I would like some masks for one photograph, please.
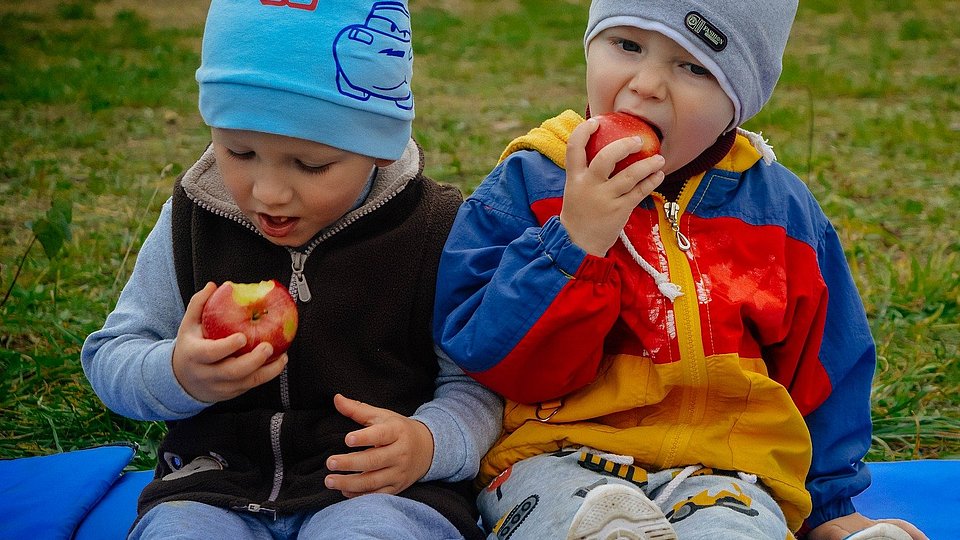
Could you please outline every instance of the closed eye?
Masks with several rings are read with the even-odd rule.
[[[314,165],[310,164],[297,160],[296,163],[299,168],[304,171],[309,173],[316,174],[323,174],[331,167],[332,163],[329,163],[321,165]]]
[[[251,151],[243,152],[239,152],[232,150],[228,148],[227,152],[230,157],[241,160],[245,160],[253,158],[255,156],[255,152]]]

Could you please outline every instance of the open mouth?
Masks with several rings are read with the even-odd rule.
[[[650,126],[654,132],[661,144],[663,140],[663,133],[659,126],[654,123],[648,119],[644,117],[638,117]]]
[[[659,141],[660,142],[662,143],[663,139],[663,134],[659,127],[651,123],[650,125],[653,130]]]
[[[647,118],[633,113],[628,111],[620,111],[641,120],[649,126],[651,127],[657,137],[659,142],[662,143],[663,139],[663,133],[660,127],[653,122]]]
[[[259,213],[257,219],[260,230],[265,234],[272,237],[281,238],[290,234],[298,222],[299,218],[284,216],[272,216],[267,214]]]

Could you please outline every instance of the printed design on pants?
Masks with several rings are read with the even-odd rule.
[[[690,477],[705,476],[727,476],[734,478],[738,477],[738,471],[725,469],[719,469],[707,467],[703,467],[690,474]],[[682,471],[678,469],[673,474],[673,478]]]
[[[573,495],[575,497],[585,498],[587,494],[595,488],[604,485],[608,483],[605,479],[601,478],[589,486],[585,486],[581,487],[574,492]]]
[[[632,465],[617,463],[589,452],[580,452],[578,463],[583,468],[596,472],[609,474],[628,481],[642,489],[647,488],[648,478],[648,472],[642,468]]]
[[[510,477],[512,470],[512,466],[510,466],[493,479],[485,489],[488,492],[496,491],[497,500],[500,501],[503,497],[503,493],[501,487]]]
[[[700,510],[708,508],[723,508],[735,511],[748,516],[755,517],[760,513],[751,507],[752,499],[743,492],[739,485],[732,483],[731,484],[736,493],[726,490],[722,490],[712,496],[707,489],[676,504],[664,515],[672,524],[684,520]]]
[[[532,512],[537,505],[539,500],[539,496],[535,494],[529,496],[517,505],[503,518],[497,523],[493,530],[499,540],[508,540],[517,529]]]

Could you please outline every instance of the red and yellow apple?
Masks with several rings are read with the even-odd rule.
[[[201,321],[204,337],[208,339],[220,339],[236,333],[244,334],[247,340],[245,345],[234,354],[237,356],[248,353],[261,343],[268,342],[273,346],[273,358],[277,357],[287,350],[295,336],[298,324],[298,313],[296,303],[284,286],[275,280],[256,283],[235,283],[227,281],[220,285],[209,298],[204,307],[201,316]]]
[[[588,163],[592,161],[600,149],[617,140],[628,137],[637,136],[642,139],[642,148],[638,151],[629,155],[617,163],[611,175],[615,175],[630,165],[660,152],[660,140],[655,130],[645,121],[627,113],[617,112],[593,116],[598,122],[598,128],[591,136],[585,148]]]

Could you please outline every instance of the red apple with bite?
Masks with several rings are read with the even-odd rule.
[[[234,283],[228,280],[219,286],[207,301],[202,311],[201,320],[204,337],[208,339],[220,339],[236,333],[243,333],[247,338],[246,345],[233,354],[237,356],[250,352],[262,342],[269,342],[273,348],[273,360],[288,349],[295,335],[298,324],[298,313],[296,303],[285,286],[275,280],[256,283]]]
[[[592,161],[596,154],[604,147],[612,142],[626,137],[639,136],[642,140],[642,148],[638,151],[629,155],[618,162],[610,176],[615,175],[630,165],[660,152],[660,141],[655,130],[645,121],[627,113],[617,112],[593,116],[599,123],[597,130],[591,136],[585,148],[588,163]]]

